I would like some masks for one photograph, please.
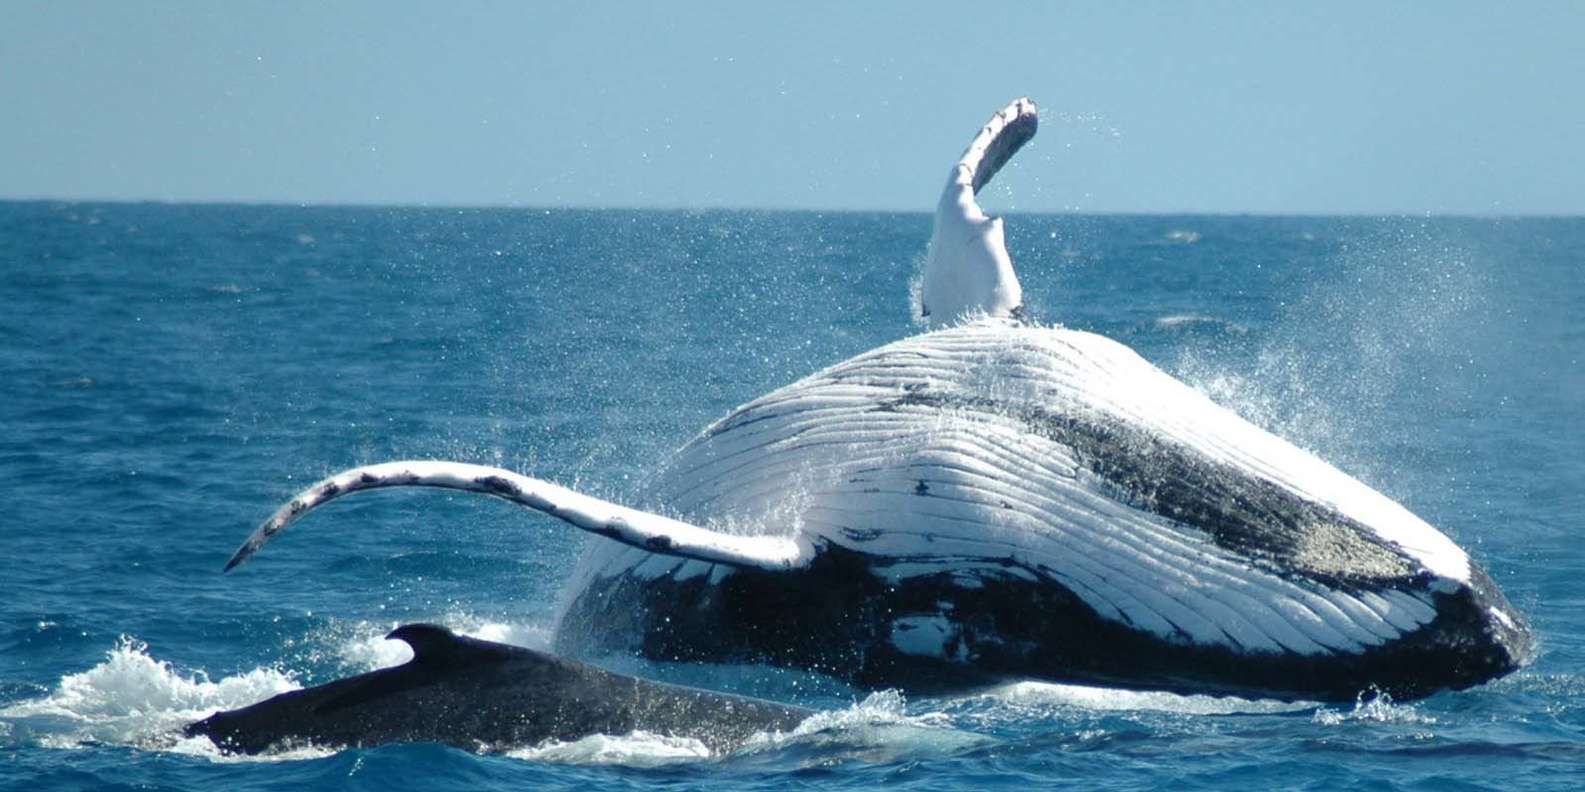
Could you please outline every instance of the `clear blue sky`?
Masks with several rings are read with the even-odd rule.
[[[952,161],[989,112],[1026,93],[1042,106],[1041,135],[990,190],[987,203],[998,210],[1544,214],[1585,214],[1585,3],[916,3],[535,4],[0,2],[0,197],[454,205],[757,207],[929,210]]]

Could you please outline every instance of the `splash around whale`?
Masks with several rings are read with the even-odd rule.
[[[962,688],[1010,678],[1084,682],[1191,692],[1337,700],[1374,688],[1402,698],[1479,684],[1523,666],[1533,653],[1530,629],[1488,576],[1450,539],[1400,505],[1319,458],[1243,420],[1104,336],[1028,322],[1000,220],[982,212],[974,196],[1037,131],[1036,107],[1023,98],[992,116],[952,168],[938,205],[920,292],[927,332],[862,354],[740,406],[679,450],[640,495],[648,510],[611,503],[511,471],[457,462],[395,461],[347,470],[303,490],[260,526],[226,565],[231,569],[317,505],[359,490],[406,486],[467,490],[505,499],[597,534],[572,578],[556,640],[560,651],[624,650],[671,660],[767,662],[813,669],[868,685],[920,689]]]

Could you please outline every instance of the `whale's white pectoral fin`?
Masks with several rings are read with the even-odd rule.
[[[718,532],[649,512],[632,509],[504,469],[464,463],[433,461],[401,461],[359,467],[333,475],[300,492],[256,529],[230,559],[224,569],[228,571],[249,559],[270,539],[317,506],[354,491],[394,487],[427,487],[469,491],[490,495],[554,516],[579,528],[654,553],[728,565],[769,570],[784,570],[806,566],[815,554],[813,546],[788,537],[734,535]]]
[[[1013,156],[1025,144],[1034,137],[1038,126],[1037,107],[1033,101],[1025,97],[1014,101],[992,117],[971,142],[958,164],[969,180],[967,184],[977,194]]]
[[[959,161],[954,165],[939,202],[923,278],[921,301],[924,317],[932,328],[948,325],[967,315],[1016,316],[1022,305],[1022,292],[1005,246],[1001,220],[987,216],[975,201],[976,194],[1036,132],[1038,123],[1036,106],[1028,98],[1021,98],[994,115],[971,142]]]

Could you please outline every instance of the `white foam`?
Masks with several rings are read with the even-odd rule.
[[[787,735],[800,736],[825,731],[863,726],[888,725],[904,725],[931,728],[945,728],[950,726],[946,716],[940,713],[929,713],[917,716],[909,716],[906,712],[906,699],[900,691],[893,689],[872,693],[845,709],[822,711],[808,718]]]
[[[548,741],[537,746],[510,750],[504,754],[513,758],[565,764],[596,765],[614,765],[650,767],[681,762],[698,761],[713,758],[710,749],[697,739],[663,735],[642,731],[635,731],[626,735],[616,736],[598,734],[571,741]]]
[[[268,763],[319,759],[334,755],[340,748],[323,747],[310,744],[287,744],[274,746],[264,753],[254,754],[224,754],[209,738],[200,736],[191,738],[180,737],[174,744],[158,748],[168,753],[204,758],[217,763]],[[154,746],[138,746],[148,748]]]
[[[954,730],[945,714],[935,713],[911,716],[906,713],[906,701],[899,692],[893,690],[874,693],[848,707],[818,712],[788,732],[763,732],[752,736],[735,753],[756,753],[782,750],[792,746],[836,747],[846,751],[857,751],[873,758],[874,752],[915,754],[921,749],[942,748],[950,751],[984,742],[991,738]],[[504,754],[513,758],[571,764],[650,766],[724,758],[695,739],[637,731],[623,735],[594,735],[572,741],[548,741],[536,746],[511,750]]]
[[[1422,712],[1415,705],[1395,703],[1387,693],[1376,693],[1368,695],[1362,694],[1357,698],[1354,707],[1346,712],[1323,707],[1314,714],[1313,722],[1320,725],[1337,726],[1352,722],[1363,722],[1393,724],[1417,724],[1428,725],[1437,723],[1435,718]]]
[[[302,688],[292,670],[262,666],[214,681],[203,670],[181,671],[149,654],[146,644],[124,636],[106,655],[105,661],[83,672],[63,676],[53,691],[41,698],[18,702],[0,709],[0,732],[9,742],[22,741],[53,748],[74,748],[88,744],[108,744],[206,757],[218,761],[274,761],[320,758],[334,751],[309,745],[292,746],[255,757],[224,755],[206,737],[184,738],[180,729],[215,712],[248,706],[283,692]],[[396,624],[361,621],[329,625],[303,638],[288,640],[288,645],[323,646],[302,654],[304,662],[334,661],[353,674],[401,664],[412,657],[406,643],[383,638]],[[495,621],[465,614],[452,614],[437,620],[463,635],[542,650],[549,645],[550,631],[539,625]]]
[[[1187,695],[1161,691],[1129,690],[1056,683],[1025,681],[1001,686],[986,692],[981,696],[1016,705],[1063,706],[1102,711],[1148,711],[1198,715],[1259,714],[1301,711],[1317,708],[1318,703],[1281,701],[1266,699],[1247,699],[1233,696]]]
[[[49,747],[72,748],[91,743],[202,753],[208,739],[184,740],[179,735],[182,726],[220,710],[237,708],[300,687],[289,674],[278,669],[258,668],[213,682],[203,671],[181,672],[149,655],[146,644],[124,636],[100,664],[80,673],[63,676],[53,691],[43,698],[15,703],[0,710],[0,721],[8,724],[13,734]]]
[[[825,710],[812,715],[789,732],[762,733],[754,736],[740,750],[744,752],[776,751],[796,747],[816,749],[813,761],[830,762],[829,751],[835,750],[848,757],[871,762],[886,763],[928,754],[952,754],[994,742],[993,738],[956,729],[945,712],[933,712],[916,715],[907,715],[905,698],[896,689],[873,693],[845,709]]]
[[[902,755],[915,756],[922,752],[952,752],[986,743],[992,738],[952,729],[948,717],[943,712],[908,716],[904,697],[893,689],[872,694],[846,708],[817,712],[789,732],[758,733],[731,754],[716,754],[699,740],[637,731],[624,735],[594,735],[572,741],[549,741],[533,747],[510,750],[505,755],[513,758],[569,764],[616,765],[645,767],[719,759],[731,755],[781,751],[793,747],[815,748],[817,762],[828,761],[830,749],[867,760],[885,762]]]

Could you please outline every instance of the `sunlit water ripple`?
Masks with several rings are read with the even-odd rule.
[[[909,699],[795,671],[596,658],[615,670],[807,704],[821,713],[792,733],[763,735],[727,756],[663,735],[609,735],[482,755],[424,744],[340,752],[310,746],[244,761],[178,735],[182,723],[281,691],[403,661],[407,650],[380,637],[399,622],[430,619],[487,639],[545,647],[563,582],[585,537],[497,502],[431,493],[371,495],[338,503],[232,576],[218,569],[246,532],[300,484],[355,463],[438,456],[505,465],[620,500],[697,430],[735,405],[809,372],[913,331],[907,290],[930,232],[927,215],[228,207],[0,203],[0,465],[9,493],[0,549],[0,787],[320,788],[731,785],[1010,787],[1062,781],[1087,788],[1251,786],[1575,788],[1585,775],[1585,553],[1576,540],[1585,503],[1585,319],[1585,220],[1012,216],[1007,233],[1035,316],[1116,337],[1197,387],[1406,503],[1474,552],[1537,627],[1543,652],[1531,668],[1482,688],[1407,703],[1364,697],[1355,705],[1254,701],[1021,682],[958,697]]]

